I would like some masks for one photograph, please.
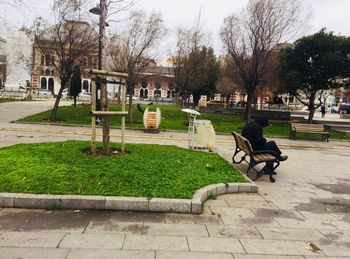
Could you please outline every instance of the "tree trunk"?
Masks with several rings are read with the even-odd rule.
[[[54,106],[51,113],[50,120],[51,121],[55,121],[57,116],[57,112],[58,110],[59,104],[62,94],[63,91],[65,87],[66,82],[65,81],[61,81],[61,86],[59,90],[59,92],[56,98]]]
[[[74,96],[74,101],[73,105],[76,107],[77,106],[76,103],[77,96]]]
[[[129,105],[128,109],[129,117],[129,123],[132,124],[133,124],[133,115],[132,100],[132,95],[130,92],[129,97]]]
[[[251,116],[251,105],[253,101],[253,93],[249,92],[247,92],[247,102],[246,106],[244,119],[247,124],[250,120]]]
[[[309,108],[309,114],[308,118],[307,123],[311,124],[312,123],[315,112],[315,107],[314,103],[315,97],[311,98],[309,100],[308,110]]]

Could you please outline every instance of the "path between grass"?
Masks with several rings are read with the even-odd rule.
[[[246,182],[245,178],[231,165],[217,154],[188,150],[172,146],[129,144],[125,147],[128,153],[124,156],[100,157],[92,157],[85,154],[89,148],[90,143],[81,141],[65,141],[67,142],[32,144],[20,144],[0,149],[0,192],[46,194],[60,194],[93,195],[171,198],[183,198],[190,199],[198,189],[211,184],[235,182]],[[117,149],[117,145],[111,146]]]
[[[176,130],[187,131],[188,123],[187,114],[181,111],[180,107],[173,105],[157,105],[153,104],[151,108],[155,110],[155,107],[160,107],[162,114],[162,120],[160,126],[160,130]],[[89,105],[76,106],[78,107],[68,106],[59,107],[57,117],[57,123],[61,124],[82,125],[91,125],[90,109]],[[241,132],[243,128],[244,124],[242,117],[233,115],[211,114],[202,113],[202,115],[197,117],[197,119],[201,119],[210,120],[216,132],[230,134],[232,131]],[[285,121],[270,121],[270,125],[264,129],[264,135],[271,137],[288,137],[290,132],[290,123]],[[18,120],[18,122],[33,123],[45,123],[49,122],[51,110],[49,110],[44,112]],[[127,128],[134,129],[143,129],[143,114],[136,109],[136,105],[134,105],[133,114],[133,124],[126,123]],[[331,131],[331,139],[339,139],[350,140],[350,136]],[[115,127],[120,127],[120,117],[110,117],[110,126]],[[320,136],[313,134],[302,134],[297,137],[302,138],[320,139]],[[109,106],[111,111],[121,110],[119,105],[114,104]],[[143,105],[144,108],[148,105]]]

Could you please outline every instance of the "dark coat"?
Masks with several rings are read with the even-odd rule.
[[[265,145],[267,141],[266,140],[263,136],[263,126],[265,126],[268,124],[261,126],[262,125],[256,122],[258,121],[253,121],[248,123],[244,126],[244,127],[242,131],[242,136],[247,139],[248,139],[251,144],[254,151],[264,150]]]

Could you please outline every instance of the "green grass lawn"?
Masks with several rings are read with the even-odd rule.
[[[188,123],[186,114],[182,112],[180,107],[173,105],[158,105],[160,107],[162,114],[162,120],[160,126],[160,130],[187,130]],[[60,107],[58,111],[57,122],[63,124],[91,125],[90,109],[90,105],[83,105],[78,107],[68,106]],[[244,125],[243,117],[239,116],[218,114],[203,114],[196,119],[204,119],[211,120],[214,128],[217,133],[231,133],[232,131],[241,132]],[[269,126],[264,129],[264,135],[271,137],[288,137],[290,130],[290,122],[275,121],[271,121]],[[136,109],[136,105],[133,106],[133,125],[127,122],[126,125],[129,128],[143,129],[143,114]],[[35,122],[49,122],[50,114],[51,110],[21,119],[20,122],[27,122],[31,123]],[[350,137],[336,132],[331,131],[331,139],[341,139],[350,140]],[[120,117],[112,117],[110,120],[110,125],[116,127],[120,127]],[[320,139],[322,137],[315,135],[298,135],[299,140],[303,138],[303,137]],[[110,110],[121,110],[120,106],[115,104],[110,105]],[[144,103],[143,108],[147,107]],[[157,107],[157,105],[152,106]]]
[[[172,146],[146,145],[129,144],[126,146],[127,154],[123,156],[101,157],[93,157],[86,155],[85,151],[90,149],[90,143],[81,141],[65,141],[67,142],[31,144],[20,144],[0,149],[0,192],[23,193],[93,195],[120,196],[147,197],[180,198],[192,198],[193,194],[200,188],[211,184],[235,182],[246,182],[245,178],[225,160],[216,154],[196,151],[191,151]],[[117,149],[117,144],[111,146]]]
[[[0,98],[0,103],[11,102],[20,101],[22,100],[7,98]]]

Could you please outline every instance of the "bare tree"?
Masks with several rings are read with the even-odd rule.
[[[200,73],[200,67],[202,60],[199,54],[201,47],[205,45],[204,42],[205,36],[201,29],[200,22],[200,14],[199,14],[195,28],[188,29],[182,28],[178,28],[177,33],[177,39],[175,53],[172,58],[172,60],[174,67],[175,85],[177,94],[179,94],[182,100],[182,104],[188,105],[190,96],[195,89],[197,85],[195,82],[199,80],[199,76],[200,77],[204,75]]]
[[[237,68],[239,76],[247,95],[247,103],[245,115],[245,120],[249,122],[251,114],[251,107],[256,89],[262,82],[263,77],[266,71],[269,58],[276,47],[281,43],[293,38],[304,23],[300,2],[293,0],[251,0],[241,14],[227,17],[221,30],[221,38],[228,54],[231,56]]]
[[[154,60],[156,56],[153,50],[157,47],[160,40],[165,34],[165,29],[163,25],[163,21],[161,15],[156,13],[151,13],[148,17],[143,11],[135,11],[130,13],[130,18],[128,21],[126,30],[119,35],[115,35],[113,36],[107,49],[108,53],[111,58],[111,66],[118,71],[125,72],[129,75],[128,79],[126,80],[128,95],[129,93],[129,120],[131,124],[133,120],[132,113],[132,97],[134,90],[134,88],[142,71]]]
[[[16,0],[18,1],[12,0],[1,0],[0,3],[0,36],[5,32],[8,27],[7,14],[8,13],[12,10],[16,8],[17,10],[25,5],[23,0]]]
[[[74,66],[82,64],[84,59],[88,57],[97,57],[97,43],[98,35],[89,24],[80,20],[79,9],[82,3],[81,1],[60,0],[56,0],[52,8],[53,12],[55,15],[55,25],[49,27],[38,20],[36,26],[35,45],[44,57],[50,59],[50,64],[55,67],[60,79],[60,87],[51,115],[50,120],[52,121],[56,120],[57,111],[63,90],[67,85],[72,75]]]

